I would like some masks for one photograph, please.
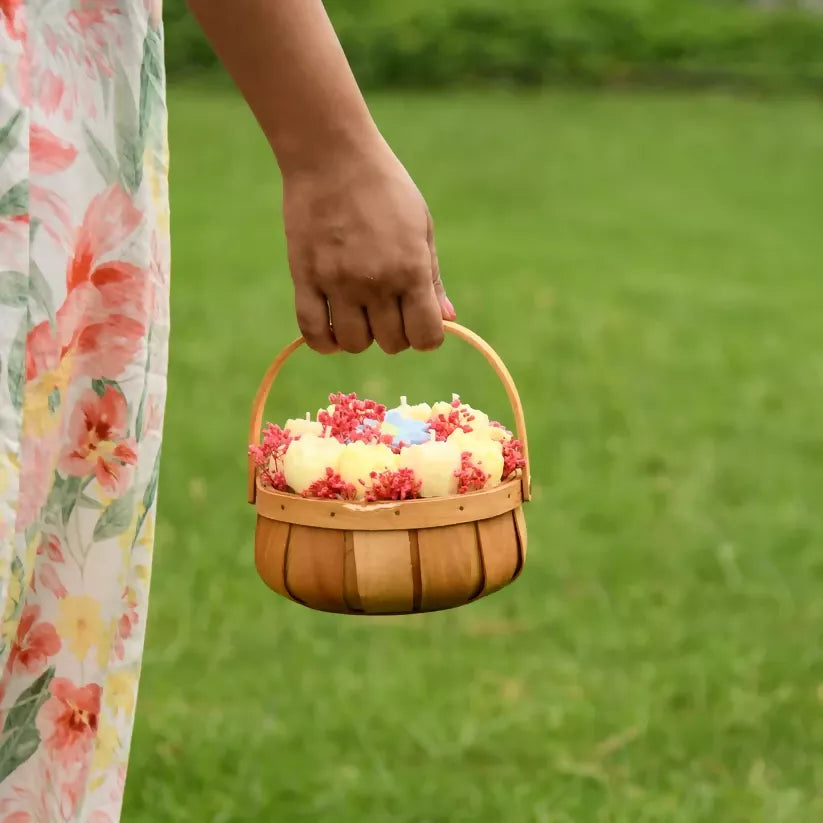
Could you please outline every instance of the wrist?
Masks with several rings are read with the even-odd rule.
[[[368,115],[360,118],[345,118],[319,125],[315,123],[304,129],[284,129],[270,136],[269,141],[283,176],[291,176],[362,164],[380,156],[387,148],[385,141],[373,121]]]

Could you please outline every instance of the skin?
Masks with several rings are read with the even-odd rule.
[[[189,0],[189,7],[249,105],[272,147],[283,178],[283,212],[298,324],[309,346],[320,352],[362,352],[375,340],[391,355],[408,348],[431,350],[443,341],[443,320],[456,317],[442,285],[435,247],[432,218],[421,193],[381,135],[368,110],[321,0]]]

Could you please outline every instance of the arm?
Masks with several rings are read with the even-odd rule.
[[[454,311],[444,292],[437,263],[431,218],[421,194],[380,134],[368,110],[320,0],[189,0],[190,8],[253,111],[277,158],[284,184],[284,217],[298,322],[306,341],[318,351],[363,351],[375,338],[384,350],[392,354],[410,346],[420,349],[435,348],[443,339],[442,318],[454,319]]]

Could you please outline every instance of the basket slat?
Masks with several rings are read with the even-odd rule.
[[[510,512],[491,519],[480,521],[476,524],[483,563],[484,578],[483,595],[487,595],[504,587],[512,581],[520,564],[520,546],[514,518]]]
[[[418,540],[422,588],[421,595],[421,610],[426,611],[449,608],[467,603],[483,588],[483,573],[475,524],[459,524],[453,526],[419,530],[417,534]]]
[[[335,612],[349,612],[344,591],[345,555],[344,531],[319,530],[301,526],[292,526],[289,548],[286,559],[286,587],[292,597],[316,609]]]
[[[373,614],[409,612],[413,610],[414,587],[409,534],[406,530],[392,531],[355,531],[352,536],[354,551],[357,585],[363,611]]]
[[[357,570],[354,549],[353,532],[347,530],[344,535],[345,554],[344,563],[344,596],[350,611],[356,613],[364,613],[357,584]]]
[[[518,570],[518,576],[526,560],[527,552],[527,529],[525,517],[522,508],[518,508],[514,512],[515,523],[520,544],[521,561]]]
[[[286,553],[291,528],[290,524],[271,520],[258,515],[256,530],[255,543],[255,564],[258,572],[269,587],[278,593],[286,597],[291,597],[285,583],[285,573]]]

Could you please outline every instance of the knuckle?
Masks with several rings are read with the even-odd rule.
[[[392,355],[397,354],[408,349],[410,345],[407,340],[391,340],[389,341],[378,341],[381,349],[387,354]]]
[[[367,350],[370,347],[372,340],[358,338],[354,339],[350,338],[346,339],[344,339],[339,341],[341,348],[345,351],[352,354],[359,354]]]
[[[303,334],[304,338],[309,348],[319,353],[330,353],[336,350],[336,346],[332,338],[329,336],[319,335],[321,336]]]
[[[431,260],[429,255],[423,256],[407,256],[397,263],[396,268],[400,274],[404,276],[407,280],[426,280],[430,277],[431,269]]]
[[[299,328],[304,335],[312,335],[318,331],[316,321],[313,315],[304,309],[298,308],[296,312],[296,319]]]
[[[419,334],[414,342],[414,348],[420,351],[431,351],[435,350],[441,346],[444,340],[444,333],[442,328],[439,330],[427,330]]]

